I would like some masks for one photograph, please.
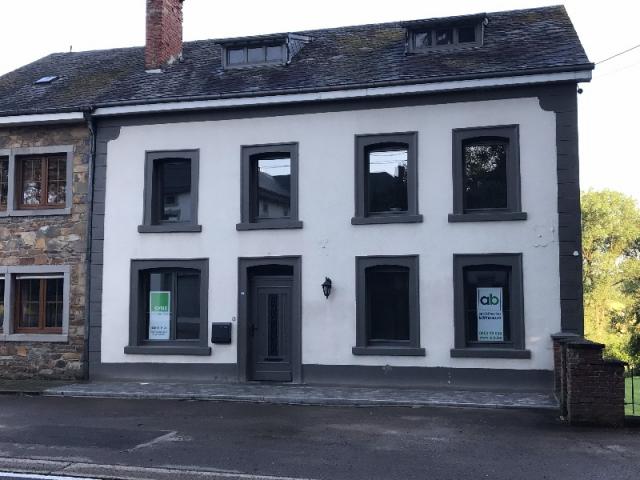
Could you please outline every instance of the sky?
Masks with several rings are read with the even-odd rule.
[[[415,0],[369,0],[365,1],[325,0],[321,2],[303,2],[296,0],[225,2],[218,0],[184,0],[184,37],[186,41],[200,39],[230,37],[412,19],[495,11],[559,4],[565,5],[591,62],[599,62],[615,54],[640,44],[640,2],[636,0],[568,0],[564,1],[512,0],[453,0],[437,1]],[[0,75],[54,52],[77,51],[144,45],[145,36],[145,0],[2,0],[3,25],[0,29]],[[582,84],[583,92],[579,97],[581,183],[582,189],[614,189],[633,196],[640,202],[640,149],[636,148],[635,134],[640,137],[640,123],[637,118],[640,111],[640,47],[625,54],[597,65],[591,84]]]

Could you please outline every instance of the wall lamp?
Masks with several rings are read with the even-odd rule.
[[[324,294],[326,298],[328,298],[331,292],[332,286],[332,281],[330,278],[326,277],[325,276],[325,280],[322,284],[322,289]]]

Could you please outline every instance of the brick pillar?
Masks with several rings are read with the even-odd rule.
[[[604,345],[583,339],[565,341],[563,348],[566,350],[566,363],[561,367],[565,367],[566,375],[566,417],[571,424],[587,424],[607,426],[620,426],[624,424],[624,363],[616,360],[603,360],[602,355]]]
[[[182,53],[182,25],[183,15],[182,8],[183,0],[146,0],[146,32],[145,65],[146,70],[155,70],[180,58]]]
[[[578,335],[570,332],[562,332],[551,335],[553,343],[554,380],[554,393],[560,405],[560,413],[561,417],[566,418],[567,414],[567,379],[566,356],[566,346],[567,342],[582,338]]]

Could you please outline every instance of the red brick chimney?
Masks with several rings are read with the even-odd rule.
[[[146,70],[156,70],[179,59],[182,53],[182,25],[183,15],[182,10],[183,0],[146,0],[146,33],[145,66]]]

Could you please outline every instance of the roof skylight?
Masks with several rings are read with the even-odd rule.
[[[60,77],[53,75],[55,76],[45,76],[40,78],[33,83],[35,84],[47,84],[51,83]]]

